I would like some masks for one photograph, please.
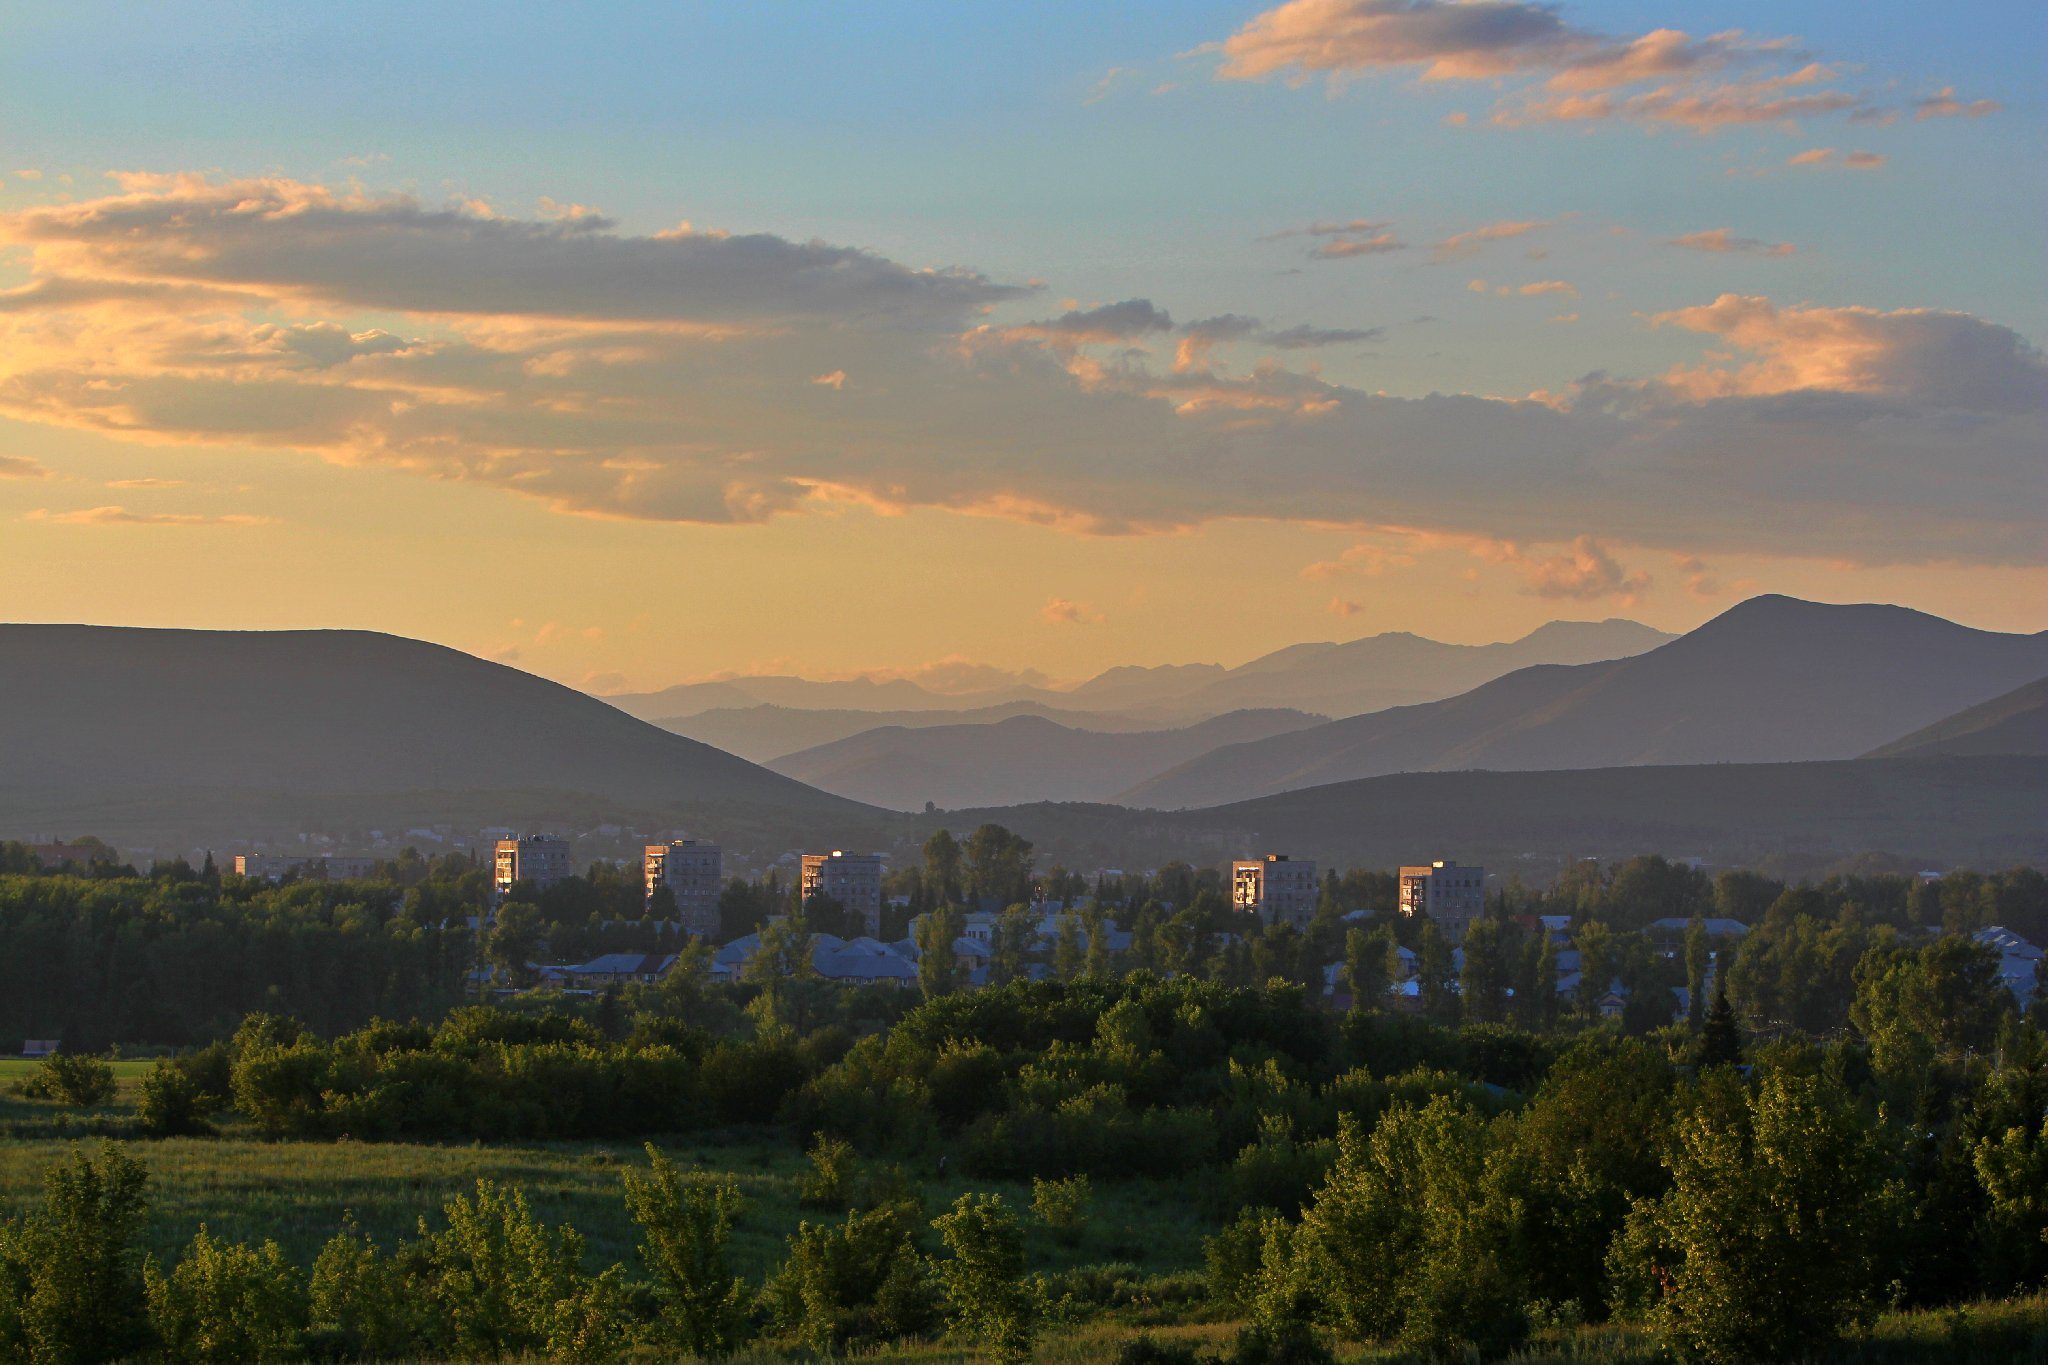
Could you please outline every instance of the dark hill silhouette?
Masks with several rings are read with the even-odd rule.
[[[1397,772],[1467,769],[1556,770],[1654,764],[1753,763],[1851,758],[1904,733],[2010,689],[2048,670],[2048,634],[2012,635],[1981,631],[1897,606],[1821,604],[1767,595],[1740,604],[1675,641],[1635,657],[1600,663],[1526,668],[1448,700],[1357,716],[1253,744],[1225,747],[1129,789],[1116,798],[1127,804],[1163,808],[1211,806],[1331,782]]]
[[[438,645],[377,633],[354,631],[225,632],[56,625],[0,625],[0,791],[32,796],[59,810],[90,810],[95,801],[131,805],[144,794],[211,791],[271,794],[284,799],[387,792],[518,790],[593,793],[615,801],[667,806],[715,801],[801,812],[853,811],[849,804],[710,747],[638,721],[575,690]]]
[[[1020,700],[961,711],[920,709],[881,711],[835,708],[812,709],[768,704],[715,708],[694,714],[656,718],[654,724],[764,765],[784,757],[885,726],[917,727],[985,725],[1023,715],[1040,716],[1072,729],[1114,732],[1166,729],[1169,725],[1154,718],[1135,717],[1119,712],[1071,710],[1050,707],[1036,701]]]
[[[946,808],[1031,802],[1102,800],[1138,777],[1219,746],[1318,725],[1324,718],[1287,710],[1236,711],[1181,729],[1110,733],[1073,728],[1036,715],[1018,715],[994,723],[877,728],[775,760],[770,768],[822,789],[873,804],[905,810],[921,809],[927,801]]]
[[[2044,677],[1996,698],[1950,716],[1872,751],[1867,758],[1997,755],[2048,755],[2048,677]]]

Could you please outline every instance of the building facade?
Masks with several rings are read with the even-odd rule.
[[[1239,912],[1256,915],[1268,923],[1306,924],[1315,915],[1321,893],[1315,861],[1292,859],[1286,855],[1267,854],[1263,858],[1233,861],[1231,887],[1233,909]]]
[[[532,882],[537,889],[543,889],[572,875],[569,841],[558,837],[535,834],[497,840],[495,848],[493,885],[496,896],[502,899],[518,881]]]
[[[1424,866],[1402,866],[1399,871],[1399,912],[1405,917],[1425,917],[1436,924],[1442,934],[1454,944],[1461,941],[1467,927],[1484,913],[1484,867],[1462,866],[1453,860],[1443,860]]]
[[[723,885],[722,849],[717,845],[691,840],[680,840],[644,846],[645,896],[651,901],[658,889],[667,887],[675,899],[677,918],[692,937],[714,938],[719,930],[719,900]]]
[[[290,875],[334,881],[367,877],[373,875],[378,859],[368,856],[336,855],[288,855],[240,854],[233,857],[233,870],[237,875],[276,881]]]
[[[827,854],[805,854],[802,859],[801,892],[806,901],[815,894],[827,895],[845,909],[860,916],[868,936],[880,934],[882,856],[877,854],[854,854],[835,850]]]

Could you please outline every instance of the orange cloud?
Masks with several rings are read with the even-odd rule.
[[[1549,220],[1517,220],[1499,222],[1449,236],[1434,244],[1432,248],[1432,260],[1442,262],[1464,258],[1475,254],[1487,243],[1520,237],[1549,226]]]
[[[1052,625],[1097,625],[1105,623],[1106,617],[1085,604],[1066,598],[1054,596],[1039,611],[1039,621]]]
[[[2004,106],[1998,101],[1991,99],[1960,100],[1956,96],[1954,86],[1943,88],[1933,96],[1916,101],[1914,105],[1916,120],[1943,117],[1980,118],[2001,111]]]
[[[72,525],[133,525],[190,527],[201,526],[225,526],[244,527],[276,524],[273,517],[242,514],[193,514],[158,512],[136,512],[117,504],[58,512],[40,508],[27,513],[25,519]]]
[[[1730,229],[1724,227],[1684,234],[1671,240],[1673,245],[1697,251],[1721,254],[1742,253],[1781,257],[1794,254],[1795,248],[1789,243],[1771,243],[1761,239],[1734,235]]]

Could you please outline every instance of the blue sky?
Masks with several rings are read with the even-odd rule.
[[[870,387],[897,397],[788,432],[772,413],[718,414],[715,438],[666,408],[674,449],[636,429],[633,460],[768,459],[812,494],[804,507],[749,489],[745,511],[703,515],[700,466],[640,550],[645,563],[776,562],[806,517],[882,517],[837,528],[862,563],[890,563],[904,516],[1028,619],[1029,653],[1066,672],[1137,655],[1205,657],[1163,585],[1186,577],[1157,533],[1095,545],[1105,510],[1265,565],[1268,537],[1292,527],[1303,548],[1292,562],[1244,576],[1249,601],[1288,595],[1270,643],[1364,626],[1414,626],[1458,599],[1466,635],[1503,634],[1552,615],[1624,611],[1685,625],[1751,585],[1857,596],[1916,587],[1928,608],[2038,629],[2039,566],[2023,545],[2042,490],[2039,414],[2026,412],[2048,317],[2048,161],[2040,86],[2048,24],[2021,4],[1565,4],[1422,2],[1564,27],[1572,49],[1511,49],[1506,70],[1444,79],[1357,41],[1321,69],[1287,63],[1235,80],[1218,45],[1256,37],[1258,4],[958,6],[0,5],[0,215],[45,214],[122,194],[106,171],[281,182],[538,222],[584,204],[636,241],[679,225],[857,248],[910,269],[963,267],[1012,290],[918,326],[1045,348],[1073,376],[1079,408],[1108,381],[1198,416],[1194,379],[1213,370],[1220,404],[1305,375],[1347,403],[1434,395],[1562,403],[1583,430],[1527,435],[1532,444],[1613,440],[1576,382],[1597,373],[1718,406],[1707,423],[1639,413],[1583,492],[1525,516],[1504,501],[1434,518],[1484,484],[1517,483],[1521,436],[1441,412],[1361,428],[1305,463],[1298,490],[1232,516],[1226,498],[1172,494],[1171,436],[1020,395],[994,410],[1045,414],[1045,461],[1022,449],[911,451],[922,388],[908,348]],[[501,477],[436,435],[433,458],[208,421],[116,424],[58,399],[47,325],[13,337],[16,379],[41,396],[7,402],[8,338],[0,336],[0,434],[38,474],[0,483],[16,571],[50,586],[35,615],[135,614],[195,625],[236,609],[204,567],[229,539],[307,523],[306,490],[346,475],[338,504],[445,497],[411,475],[464,482],[479,516],[640,518],[564,463],[591,454],[579,438]],[[1852,483],[1811,518],[1816,535],[1744,526],[1736,499],[1694,517],[1664,515],[1760,430],[1726,426],[1727,404],[1827,391],[1914,407],[1868,456],[1805,423],[1819,481]],[[1841,91],[1843,109],[1713,127],[1614,115],[1496,126],[1559,88],[1629,96],[1773,81],[1743,99]],[[271,281],[243,323],[375,328],[449,350],[449,317]],[[1019,667],[1000,628],[957,641],[935,620],[859,650],[842,640],[793,662],[818,669],[900,665],[958,650]],[[1575,64],[1656,30],[1682,30],[1707,65],[1567,88]],[[764,637],[700,667],[647,645],[636,656],[589,638],[545,667],[642,675],[747,666],[775,647]],[[1133,299],[1151,301],[1178,328],[1080,343],[1007,328]],[[1047,591],[971,560],[988,517],[1025,526],[1024,558],[1090,567]],[[157,536],[161,563],[193,566],[179,593],[85,570],[112,534]],[[0,286],[74,271],[81,245],[44,221],[0,246]],[[442,618],[393,609],[366,578],[360,616],[484,650],[501,644],[474,601]],[[1190,479],[1254,482],[1315,435],[1210,452]],[[1259,320],[1190,370],[1171,362],[1187,324],[1222,314]],[[354,534],[385,536],[430,575],[439,561],[398,511]],[[1987,491],[1917,517],[1944,463]],[[1639,470],[1624,452],[1655,426],[1682,478]],[[1315,480],[1351,476],[1346,450],[1387,453],[1325,508]],[[561,618],[594,592],[571,552],[560,553]],[[1273,338],[1300,325],[1371,337],[1275,352]],[[870,381],[823,349],[773,361],[847,373],[842,398]],[[1337,0],[1282,16],[1298,32],[1352,13]],[[1317,571],[1357,543],[1371,583]],[[1758,500],[1785,496],[1804,476],[1782,467],[1753,483]],[[1700,312],[1725,295],[1769,300],[1768,315]],[[2015,518],[1973,549],[1969,526],[1989,505]],[[1956,457],[1929,433],[1967,426],[1981,446]],[[1325,260],[1316,247],[1378,237],[1388,248]],[[1446,239],[1508,224],[1539,225],[1446,248]],[[388,355],[349,357],[373,387]],[[1298,230],[1355,219],[1375,225],[1346,235]],[[245,613],[282,623],[291,611],[250,599]],[[1123,373],[1137,356],[1176,391]],[[1742,28],[1726,63],[1705,43]],[[134,278],[96,246],[92,270]],[[1953,116],[1915,117],[1946,90]],[[1831,360],[1848,327],[1856,360]]]

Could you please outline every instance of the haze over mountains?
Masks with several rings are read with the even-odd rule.
[[[601,699],[643,719],[669,721],[711,710],[767,704],[792,708],[870,710],[970,710],[1025,701],[1070,711],[1119,712],[1148,716],[1164,727],[1240,709],[1296,709],[1339,716],[1451,695],[1512,670],[1534,663],[1578,663],[1639,653],[1674,637],[1636,622],[1613,618],[1600,622],[1553,621],[1517,640],[1484,645],[1445,644],[1402,631],[1341,642],[1290,645],[1233,668],[1207,664],[1116,667],[1066,689],[1019,681],[986,688],[936,691],[906,678],[818,680],[779,675],[737,677],[675,686],[653,692],[606,695]]]
[[[1018,715],[994,723],[922,727],[887,726],[789,755],[767,765],[776,771],[838,795],[895,809],[916,810],[929,802],[948,809],[1048,801],[1105,801],[1130,783],[1132,773],[1157,772],[1224,745],[1256,740],[1321,724],[1325,718],[1291,710],[1238,710],[1183,728],[1116,733],[1071,728],[1040,716]]]
[[[1952,715],[1871,751],[1869,758],[1966,756],[1975,755],[2048,755],[2048,677],[2044,677],[1996,698]]]
[[[1212,806],[1278,792],[1388,773],[1467,769],[1532,770],[1849,758],[2048,673],[2048,632],[2022,636],[1980,631],[1908,609],[1876,605],[1827,605],[1768,595],[1746,601],[1675,641],[1635,657],[1600,663],[1526,668],[1447,700],[1353,717],[1253,744],[1228,746],[1133,787],[1118,798],[1125,804],[1163,808]]]

